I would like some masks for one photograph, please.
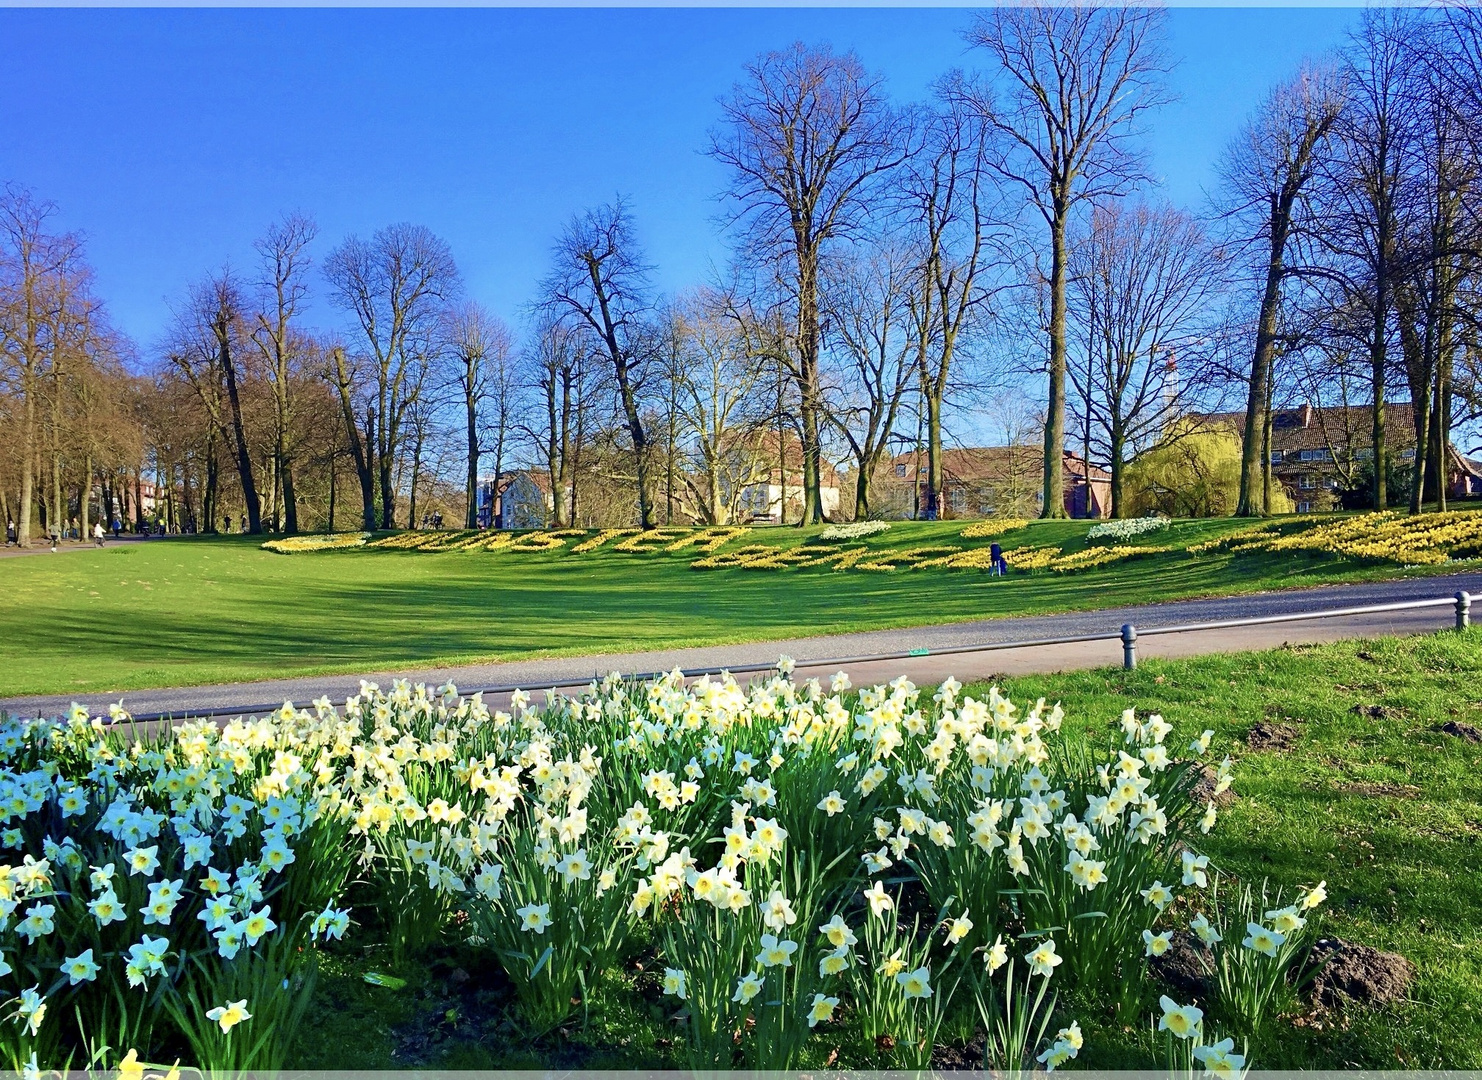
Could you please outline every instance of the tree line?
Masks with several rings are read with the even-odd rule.
[[[1150,175],[1143,132],[1169,98],[1165,14],[1155,8],[1005,7],[973,16],[964,32],[970,64],[942,75],[925,101],[898,102],[855,54],[796,44],[755,58],[721,102],[706,151],[726,169],[721,211],[732,256],[716,278],[672,297],[657,291],[634,209],[622,198],[577,212],[557,234],[533,301],[507,322],[468,296],[450,245],[424,226],[402,223],[326,244],[311,216],[289,213],[265,229],[246,259],[182,287],[163,340],[137,345],[110,324],[79,235],[56,227],[57,208],[14,182],[0,200],[0,501],[20,538],[130,516],[182,531],[390,528],[440,517],[476,526],[480,478],[521,468],[544,477],[551,524],[727,523],[747,514],[742,495],[760,481],[782,485],[784,516],[805,523],[888,512],[878,482],[892,455],[916,449],[925,472],[910,512],[931,519],[944,513],[944,454],[973,433],[974,416],[1013,387],[1035,387],[1028,423],[1041,444],[1043,515],[1064,515],[1062,457],[1069,448],[1110,470],[1112,514],[1126,514],[1128,465],[1200,430],[1189,418],[1225,408],[1241,413],[1239,515],[1276,510],[1271,449],[1274,412],[1295,402],[1364,405],[1371,419],[1363,484],[1371,505],[1388,506],[1399,487],[1385,402],[1409,398],[1417,452],[1402,478],[1411,510],[1445,501],[1446,447],[1482,417],[1479,180],[1482,140],[1482,19],[1472,8],[1365,10],[1340,48],[1275,87],[1228,147],[1206,206],[1174,207]],[[836,468],[848,488],[829,506],[825,478]]]

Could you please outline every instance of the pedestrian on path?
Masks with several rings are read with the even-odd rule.
[[[6,534],[6,545],[11,546],[16,545],[18,541],[17,529],[13,520],[8,520]]]
[[[93,534],[96,546],[100,548],[104,546],[105,531],[100,520],[94,524]]]

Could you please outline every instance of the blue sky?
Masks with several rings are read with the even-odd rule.
[[[63,225],[83,231],[114,320],[147,350],[168,322],[167,302],[189,281],[228,262],[246,266],[254,237],[282,210],[304,210],[320,222],[319,256],[342,237],[403,219],[426,224],[451,243],[471,295],[514,321],[545,268],[551,238],[572,212],[620,193],[630,196],[659,287],[672,291],[705,279],[727,251],[714,219],[725,173],[701,153],[722,96],[757,52],[799,39],[855,49],[901,99],[922,98],[934,77],[955,66],[973,66],[959,35],[970,15],[963,9],[10,10],[0,12],[7,71],[0,83],[0,180],[17,180],[60,205]],[[1355,12],[1321,8],[1172,9],[1170,50],[1181,61],[1171,83],[1181,99],[1153,120],[1152,161],[1171,199],[1195,207],[1213,181],[1217,154],[1272,83],[1289,75],[1301,59],[1338,46]],[[309,318],[325,326],[336,316],[320,301]]]

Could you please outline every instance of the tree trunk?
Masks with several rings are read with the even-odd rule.
[[[1273,234],[1266,283],[1259,311],[1244,430],[1240,489],[1236,516],[1249,517],[1264,516],[1269,509],[1264,497],[1263,475],[1260,471],[1264,430],[1268,419],[1268,404],[1271,394],[1271,378],[1276,339],[1276,327],[1282,275],[1285,231],[1273,220]]]
[[[474,395],[470,393],[465,397],[467,453],[465,487],[466,503],[465,528],[474,529],[478,527],[478,478],[479,446],[477,432],[477,403]]]
[[[1123,493],[1125,466],[1125,435],[1114,427],[1110,434],[1109,442],[1110,458],[1110,516],[1115,519],[1126,517]],[[1087,517],[1090,513],[1089,504],[1089,472],[1086,478],[1088,495],[1087,506]]]
[[[1372,418],[1372,438],[1374,473],[1372,490],[1375,510],[1384,510],[1387,505],[1387,460],[1385,404],[1387,353],[1386,342],[1387,284],[1382,273],[1376,285],[1376,299],[1374,308],[1371,347],[1371,362],[1373,389]],[[1417,442],[1417,461],[1421,443]]]
[[[1050,283],[1051,303],[1049,334],[1048,395],[1044,440],[1043,500],[1042,518],[1063,518],[1067,516],[1064,504],[1064,466],[1063,457],[1065,436],[1066,374],[1067,238],[1066,234],[1068,213],[1063,194],[1056,193],[1051,231],[1052,259]]]
[[[219,317],[216,326],[220,360],[227,388],[235,440],[238,467],[249,526],[249,534],[258,534],[262,533],[261,512],[254,480],[251,458],[245,433],[234,363],[230,350],[228,325]]]
[[[23,389],[23,397],[21,443],[21,484],[17,526],[19,547],[29,546],[33,513],[36,451],[35,436],[36,432],[34,386],[28,391]]]

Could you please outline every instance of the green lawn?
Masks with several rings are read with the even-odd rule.
[[[246,537],[158,541],[72,553],[0,559],[0,696],[133,689],[387,668],[789,638],[816,634],[1073,610],[1194,596],[1399,576],[1403,571],[1362,566],[1304,553],[1191,556],[1181,550],[1072,574],[1015,574],[1003,579],[965,570],[899,570],[889,573],[819,569],[694,571],[695,552],[624,554],[604,549],[591,554],[431,553],[367,549],[295,555],[270,554]],[[960,522],[907,522],[867,541],[876,548],[959,542]],[[1086,522],[1036,522],[1003,538],[1004,546],[1053,544],[1071,552],[1085,546]],[[1178,522],[1140,542],[1181,547],[1244,525],[1239,521]],[[795,544],[818,530],[760,529],[732,543]]]
[[[1320,931],[1404,954],[1418,966],[1418,980],[1407,1003],[1379,1010],[1351,1007],[1325,1014],[1301,1013],[1280,1023],[1256,1062],[1257,1068],[1482,1068],[1482,812],[1482,746],[1433,729],[1450,719],[1482,727],[1482,630],[1467,633],[1283,649],[1262,653],[1146,663],[1135,673],[1116,669],[1011,680],[1004,688],[1018,701],[1042,696],[1065,703],[1068,727],[1102,744],[1118,738],[1115,723],[1124,707],[1161,711],[1176,727],[1169,744],[1180,744],[1208,726],[1236,760],[1236,799],[1204,846],[1219,869],[1257,883],[1265,876],[1290,887],[1326,878],[1331,896]],[[445,949],[399,970],[409,984],[398,991],[364,984],[367,970],[387,970],[385,956],[346,949],[328,961],[295,1064],[303,1068],[676,1068],[672,999],[660,999],[653,983],[651,954],[606,977],[591,999],[589,1023],[537,1041],[524,1038],[511,1020],[509,985],[465,953]],[[1120,1027],[1106,1017],[1075,1010],[1088,1034],[1079,1068],[1149,1068],[1153,1063],[1151,1034]],[[1250,727],[1262,721],[1290,726],[1295,741],[1282,751],[1249,751],[1243,743]],[[839,1060],[840,1067],[869,1067],[872,1062]]]

